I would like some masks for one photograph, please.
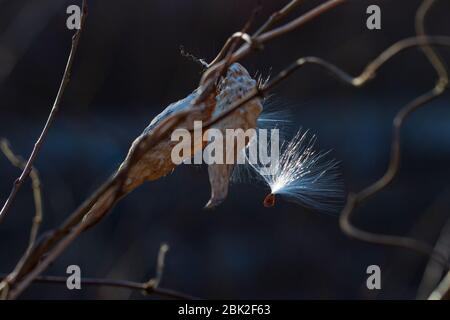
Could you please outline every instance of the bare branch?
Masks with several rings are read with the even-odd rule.
[[[125,288],[133,290],[139,290],[146,295],[155,294],[163,297],[187,300],[198,300],[199,298],[173,290],[165,288],[160,288],[160,286],[165,265],[165,258],[169,248],[168,244],[163,243],[160,247],[157,259],[155,277],[146,282],[141,283],[125,280],[86,278],[81,279],[81,284],[88,286],[105,286],[119,288]],[[67,277],[59,276],[37,276],[33,281],[33,283],[45,283],[66,284]],[[8,298],[8,291],[6,290],[2,292],[2,299]],[[0,275],[0,279],[5,280],[10,276],[8,275]],[[7,281],[4,281],[8,287],[5,287],[9,289],[9,285]]]
[[[427,263],[418,291],[417,298],[422,299],[426,298],[432,290],[436,287],[438,283],[441,279],[445,270],[442,266],[435,261],[431,259]],[[450,219],[448,219],[442,230],[436,243],[434,249],[437,252],[441,252],[444,257],[448,260],[450,259]]]
[[[155,278],[149,280],[147,283],[148,286],[156,288],[159,287],[160,282],[161,282],[165,265],[165,258],[167,253],[169,249],[168,245],[164,243],[160,247],[160,248],[157,260],[156,273]]]
[[[164,288],[156,287],[150,287],[145,283],[136,282],[125,280],[106,279],[90,278],[81,278],[81,284],[87,286],[95,286],[93,287],[103,286],[117,288],[123,288],[133,290],[139,290],[148,295],[153,294],[158,295],[163,297],[179,299],[186,300],[199,300],[200,298],[196,297],[173,290]],[[34,279],[33,283],[50,283],[57,284],[66,285],[67,277],[61,276],[39,276]],[[0,275],[0,279],[6,276],[4,275]]]
[[[375,77],[377,71],[387,62],[402,51],[426,44],[438,46],[450,47],[450,37],[442,36],[432,36],[428,37],[412,37],[399,41],[388,48],[379,55],[366,66],[361,74],[355,77],[352,76],[337,66],[318,57],[304,57],[300,58],[283,70],[264,85],[262,88],[258,88],[250,92],[240,100],[235,102],[228,110],[205,122],[204,127],[208,127],[216,123],[233,112],[241,106],[257,97],[261,97],[287,78],[294,72],[300,68],[308,64],[317,65],[325,69],[340,80],[349,85],[356,87],[362,86]]]
[[[58,113],[60,104],[66,88],[69,82],[74,59],[78,46],[79,41],[85,22],[87,14],[87,7],[86,0],[83,0],[81,22],[80,28],[72,38],[72,46],[62,79],[59,87],[58,92],[45,125],[39,137],[35,143],[32,151],[20,176],[16,180],[10,193],[0,212],[0,224],[8,213],[11,206],[18,192],[30,173],[34,162],[42,146],[50,128],[53,123],[57,113]]]
[[[275,24],[281,20],[294,10],[304,2],[304,0],[293,0],[280,10],[272,14],[269,18],[253,35],[253,37],[256,37],[268,30]]]
[[[450,300],[450,272],[448,272],[444,278],[438,286],[431,294],[428,299],[429,300]]]
[[[260,9],[258,6],[252,13],[250,17],[240,32],[235,32],[232,36],[228,38],[224,45],[215,58],[206,66],[209,68],[218,62],[222,59],[227,56],[229,59],[235,48],[237,44],[237,40],[241,39],[248,43],[248,44],[252,44],[252,38],[246,33],[250,28],[256,16]]]
[[[229,59],[225,59],[218,61],[211,65],[208,71],[203,76],[201,83],[205,83],[205,80],[208,78],[209,74],[213,74],[217,69],[223,68],[224,64],[228,63],[232,63],[242,59],[246,56],[253,50],[260,47],[265,43],[288,33],[302,26],[308,22],[321,15],[344,3],[347,0],[329,0],[324,3],[314,8],[290,22],[275,29],[266,32],[256,37],[252,37],[250,44],[245,44],[233,53]],[[214,61],[218,60],[217,57]]]
[[[38,170],[33,166],[30,172],[30,176],[32,181],[33,198],[34,198],[35,213],[32,224],[29,241],[28,249],[32,248],[34,244],[41,224],[43,219],[42,199],[41,194],[41,185]],[[26,164],[24,160],[21,157],[14,154],[9,145],[9,142],[5,139],[0,139],[0,149],[5,155],[12,164],[20,169],[24,169]]]

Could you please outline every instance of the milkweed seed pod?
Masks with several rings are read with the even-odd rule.
[[[235,63],[229,67],[225,76],[220,79],[214,92],[200,105],[192,104],[200,94],[199,88],[185,98],[168,106],[165,110],[153,119],[149,125],[133,143],[125,161],[129,158],[142,135],[150,135],[159,123],[176,112],[190,110],[189,115],[176,128],[190,129],[194,127],[194,121],[206,122],[212,118],[228,110],[237,101],[258,85],[257,81],[253,79],[242,65]],[[125,182],[124,193],[128,193],[146,181],[156,180],[170,173],[177,166],[171,159],[172,150],[178,142],[173,140],[168,136],[159,142],[149,150],[129,169]],[[257,118],[262,110],[262,105],[259,98],[255,98],[240,107],[210,127],[220,130],[225,138],[226,129],[240,129],[245,130],[256,127]],[[208,166],[208,170],[211,187],[211,197],[206,207],[211,208],[222,202],[227,195],[230,177],[234,164],[225,164],[225,158],[223,164],[212,164]],[[203,150],[209,142],[197,139],[192,136],[191,140],[192,156],[199,150]],[[224,157],[228,159],[238,154],[240,150],[228,150],[224,147]]]

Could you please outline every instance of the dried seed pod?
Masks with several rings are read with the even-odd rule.
[[[171,152],[173,148],[177,143],[176,141],[171,141],[170,136],[162,140],[152,148],[145,153],[130,169],[128,173],[124,188],[125,194],[131,191],[146,181],[151,181],[156,180],[172,172],[176,166],[171,158]],[[137,147],[141,136],[152,134],[153,131],[160,122],[177,112],[192,109],[192,111],[189,115],[177,128],[182,128],[187,129],[192,128],[194,121],[205,121],[209,120],[216,104],[214,95],[207,99],[202,106],[195,106],[191,103],[197,98],[199,94],[197,89],[187,97],[177,102],[170,105],[161,113],[154,118],[149,125],[137,139],[133,143],[124,162],[121,167],[126,163]],[[204,146],[203,141],[194,141],[192,138],[193,144],[193,150],[201,150]]]
[[[144,131],[141,136],[151,134],[157,125],[163,120],[177,112],[190,109],[189,115],[177,128],[191,129],[195,121],[207,122],[214,116],[226,111],[237,101],[257,86],[257,82],[251,77],[242,65],[235,63],[229,67],[226,75],[219,80],[216,91],[200,105],[192,104],[199,95],[198,89],[185,98],[168,106],[162,113],[155,117]],[[170,173],[176,167],[171,158],[172,149],[178,142],[171,141],[170,137],[166,137],[145,153],[129,170],[123,192],[128,193],[146,181],[156,180]],[[256,127],[257,119],[262,109],[260,98],[255,98],[240,107],[230,114],[210,127],[221,130],[225,134],[225,129],[241,129],[245,130]],[[206,207],[211,208],[221,203],[227,196],[230,177],[233,169],[233,164],[213,164],[208,167],[211,189],[211,197]],[[208,144],[201,139],[197,142],[192,134],[192,156]],[[140,138],[139,136],[133,143],[129,151],[126,161],[127,161],[137,145]],[[224,157],[229,157],[231,150],[225,150]],[[236,155],[241,150],[237,150]]]

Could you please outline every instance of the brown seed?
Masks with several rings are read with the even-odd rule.
[[[268,194],[265,198],[263,202],[263,205],[266,207],[273,207],[275,204],[275,195],[271,193],[269,194]]]

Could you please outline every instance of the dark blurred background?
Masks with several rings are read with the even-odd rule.
[[[428,258],[402,250],[365,244],[348,238],[339,231],[338,217],[308,211],[294,204],[281,201],[272,210],[262,207],[265,188],[252,185],[234,185],[225,203],[211,213],[201,210],[210,194],[206,167],[181,166],[166,178],[146,184],[121,201],[103,222],[83,235],[47,270],[46,274],[65,275],[66,265],[77,264],[82,268],[82,276],[144,281],[154,275],[157,252],[162,241],[170,244],[162,286],[207,298],[346,299],[383,299],[414,298]],[[89,0],[89,15],[61,109],[35,164],[41,174],[45,216],[42,231],[57,226],[114,171],[124,158],[131,142],[155,116],[169,104],[189,94],[198,85],[201,69],[180,54],[180,45],[193,54],[210,62],[230,34],[240,29],[259,2],[263,7],[256,21],[256,26],[288,1],[184,0],[123,1]],[[401,54],[379,72],[376,79],[360,90],[345,86],[318,68],[306,67],[275,89],[270,104],[277,110],[289,110],[296,127],[308,128],[317,134],[319,149],[333,149],[332,156],[340,161],[346,190],[358,190],[376,180],[387,167],[392,118],[401,106],[434,85],[435,73],[419,50],[413,49]],[[46,120],[56,94],[70,48],[72,32],[66,28],[66,8],[77,1],[32,0],[0,0],[0,136],[8,138],[15,152],[27,157]],[[416,237],[434,244],[450,212],[450,96],[446,94],[410,117],[403,129],[403,156],[400,173],[395,182],[355,212],[355,223],[368,230]],[[298,57],[309,55],[320,56],[357,75],[368,61],[397,40],[414,34],[414,16],[421,0],[350,1],[293,32],[268,44],[264,51],[250,55],[243,63],[251,73],[274,74]],[[10,272],[26,247],[31,219],[34,212],[31,189],[28,183],[20,192],[9,216],[0,226],[0,272]],[[86,288],[70,291],[63,286],[35,284],[22,297],[44,299],[143,298],[139,293],[121,289]],[[426,23],[431,34],[450,34],[450,1],[437,1]],[[0,155],[0,198],[2,205],[19,171]],[[372,264],[380,265],[382,272],[382,291],[366,290],[366,267]],[[366,8],[371,4],[380,5],[382,12],[382,30],[371,31],[366,28]],[[293,14],[290,19],[323,1],[310,0]],[[442,56],[450,62],[450,50],[440,49]]]

